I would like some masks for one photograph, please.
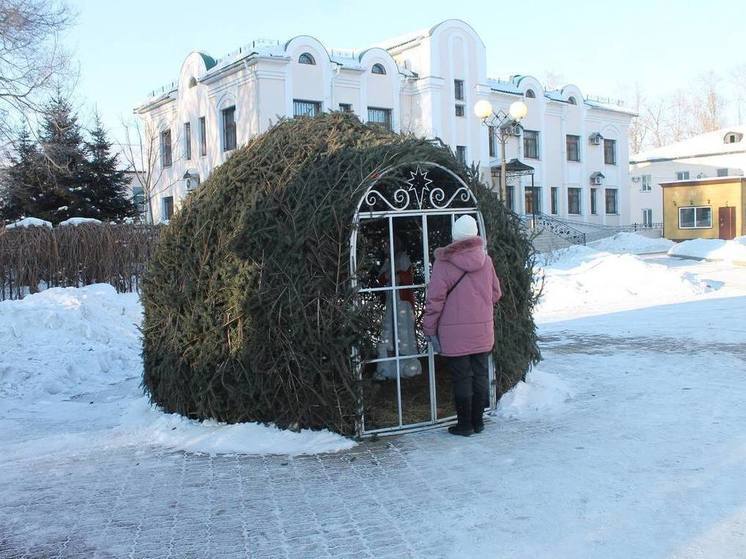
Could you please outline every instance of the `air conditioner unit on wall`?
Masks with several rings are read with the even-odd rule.
[[[589,136],[589,140],[590,144],[595,145],[600,145],[601,141],[603,137],[600,133],[596,132],[597,133],[594,133]]]
[[[641,177],[638,176],[634,176],[631,178],[632,182],[636,182],[634,183],[640,182],[641,178]]]
[[[593,177],[591,180],[591,184],[595,186],[601,185],[601,178],[599,177]]]

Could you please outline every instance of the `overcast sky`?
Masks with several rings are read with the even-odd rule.
[[[623,98],[633,90],[636,81],[652,96],[687,87],[697,75],[714,70],[723,77],[723,91],[734,100],[730,76],[735,67],[746,64],[746,43],[743,26],[746,12],[743,2],[723,0],[688,2],[627,0],[615,2],[591,1],[455,1],[385,0],[367,1],[311,0],[300,1],[152,0],[71,0],[79,19],[65,39],[79,65],[80,76],[75,92],[85,122],[95,105],[113,134],[119,138],[119,122],[155,88],[175,79],[186,55],[193,50],[202,50],[218,58],[255,38],[286,39],[299,34],[311,34],[328,47],[359,50],[390,37],[428,27],[447,18],[459,18],[474,26],[487,46],[489,76],[506,77],[514,73],[533,74],[543,81],[549,71],[576,85],[586,94]],[[736,124],[735,102],[728,113],[728,124]]]

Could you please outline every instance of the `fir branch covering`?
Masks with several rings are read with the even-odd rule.
[[[532,314],[534,299],[532,288],[534,250],[516,215],[505,209],[479,180],[475,169],[466,169],[445,146],[362,123],[352,115],[333,113],[311,118],[283,120],[239,149],[187,198],[162,235],[144,278],[144,386],[153,402],[170,411],[194,418],[232,422],[261,421],[288,428],[328,428],[347,435],[355,434],[362,388],[356,379],[351,347],[369,347],[365,334],[372,319],[370,307],[356,304],[349,271],[350,239],[356,206],[377,173],[390,165],[427,160],[454,170],[474,191],[485,219],[489,251],[502,282],[504,296],[496,311],[496,363],[500,394],[515,385],[540,358]]]

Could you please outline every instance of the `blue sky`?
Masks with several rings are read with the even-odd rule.
[[[328,47],[361,49],[384,39],[429,26],[446,18],[459,18],[471,24],[484,39],[488,53],[488,74],[493,77],[505,77],[514,73],[533,74],[543,80],[549,71],[579,86],[585,94],[625,97],[638,81],[649,95],[659,95],[688,85],[695,76],[712,70],[722,75],[724,90],[729,91],[728,76],[735,67],[746,62],[742,23],[746,14],[742,2],[722,0],[693,2],[653,1],[537,1],[533,2],[378,0],[372,2],[328,0],[282,1],[126,0],[117,2],[94,0],[70,0],[79,17],[76,26],[67,33],[67,43],[81,70],[75,94],[85,122],[96,106],[110,130],[118,137],[121,117],[130,117],[132,108],[146,97],[147,92],[174,79],[184,58],[191,50],[203,50],[218,58],[255,38],[286,39],[299,34],[313,35]]]

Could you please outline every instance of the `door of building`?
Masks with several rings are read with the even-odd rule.
[[[719,207],[719,238],[725,240],[732,240],[735,236],[735,207]]]

